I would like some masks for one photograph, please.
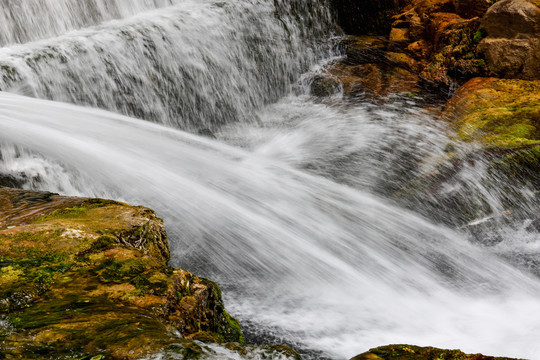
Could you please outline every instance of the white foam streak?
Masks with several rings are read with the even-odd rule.
[[[398,342],[461,348],[468,351],[517,356],[534,357],[538,350],[537,341],[540,330],[532,314],[540,312],[538,281],[518,271],[483,249],[474,246],[449,229],[433,224],[374,196],[295,169],[283,162],[258,153],[252,153],[165,127],[101,111],[2,93],[0,97],[0,137],[59,161],[80,173],[77,186],[90,196],[96,184],[116,197],[153,207],[164,217],[169,231],[174,265],[182,266],[217,279],[226,286],[228,304],[242,319],[250,319],[264,326],[275,326],[292,340],[314,349],[320,349],[337,358],[350,357],[372,346]]]
[[[146,12],[126,19],[112,21],[53,38],[0,49],[0,89],[19,92],[41,98],[102,108],[151,121],[191,130],[210,128],[235,121],[256,122],[254,110],[277,99],[288,91],[296,76],[318,60],[326,47],[317,45],[330,32],[331,17],[323,2],[296,0],[291,3],[304,3],[305,10],[297,4],[296,17],[275,7],[282,2],[248,0],[223,2],[204,0],[182,0],[178,5]]]

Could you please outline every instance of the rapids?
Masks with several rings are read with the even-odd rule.
[[[21,0],[17,6],[3,0],[5,9],[0,53],[0,90],[0,109],[0,174],[9,174],[24,187],[77,195],[113,198],[154,208],[166,223],[172,255],[171,264],[217,281],[223,286],[226,305],[247,329],[247,338],[258,342],[284,341],[297,347],[307,359],[346,359],[377,345],[406,343],[517,357],[540,358],[540,326],[534,314],[540,313],[540,279],[522,267],[523,258],[538,260],[540,235],[527,229],[527,216],[539,208],[531,199],[521,221],[493,229],[503,240],[494,246],[476,243],[455,214],[434,196],[429,208],[425,202],[407,203],[395,198],[395,191],[448,159],[444,148],[453,141],[443,126],[406,99],[386,106],[343,104],[339,94],[323,103],[310,97],[307,84],[331,53],[332,14],[325,2],[303,0],[173,1],[75,1]],[[459,181],[447,184],[447,193],[472,193],[470,201],[489,202],[494,220],[504,214],[503,193],[490,184],[481,161],[458,173]],[[216,346],[213,359],[236,358],[234,354]],[[193,135],[202,129],[211,129],[217,140]],[[446,222],[427,216],[436,212],[448,217]],[[519,189],[520,199],[531,197],[527,189]],[[464,145],[451,144],[464,153],[471,150]],[[41,22],[31,23],[39,11]]]
[[[152,207],[166,219],[173,256],[172,264],[215,278],[226,287],[228,304],[241,319],[256,323],[260,332],[266,328],[282,331],[287,340],[309,349],[320,350],[325,356],[345,358],[377,344],[400,342],[461,348],[504,355],[533,356],[539,349],[535,340],[540,330],[535,318],[528,315],[540,310],[538,280],[517,270],[486,249],[473,245],[463,236],[443,226],[434,224],[377,196],[299,170],[287,162],[268,155],[270,146],[281,152],[280,146],[267,142],[261,151],[247,151],[176,130],[102,111],[22,97],[5,93],[0,98],[1,138],[62,163],[65,171],[39,175],[58,179],[57,184],[72,183],[84,194],[118,198]],[[328,121],[339,114],[330,109],[324,118]],[[358,119],[366,116],[359,108]]]

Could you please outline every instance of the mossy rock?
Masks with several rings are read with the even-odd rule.
[[[511,80],[490,78],[475,78],[468,82],[459,89],[447,105],[443,118],[450,121],[455,128],[460,139],[466,141],[477,141],[487,148],[513,148],[527,146],[532,147],[540,144],[540,81]]]
[[[473,165],[486,170],[477,176],[482,176],[482,186],[497,196],[502,209],[511,215],[513,221],[537,221],[538,217],[536,209],[540,199],[540,110],[540,81],[506,80],[491,78],[475,78],[461,87],[447,104],[441,119],[447,121],[454,134],[456,142],[471,142],[481,145],[471,147],[465,151],[449,150],[445,157],[441,157],[439,165],[426,174],[420,174],[395,194],[407,206],[423,211],[423,215],[456,227],[462,227],[471,222],[494,214],[491,200],[474,185],[460,180],[460,174],[463,169]],[[447,191],[449,183],[453,186],[460,184],[459,191]],[[524,187],[530,195],[524,197]]]
[[[386,360],[390,359],[397,360],[513,360],[510,358],[485,356],[480,354],[468,355],[459,350],[447,350],[430,347],[422,347],[411,345],[389,345],[372,349],[351,359],[352,360]]]
[[[104,356],[108,359],[134,359],[163,349],[180,340],[174,333],[180,333],[187,339],[203,332],[207,341],[211,340],[216,343],[235,342],[244,343],[239,323],[225,311],[219,287],[211,281],[197,277],[186,271],[167,266],[169,251],[163,222],[149,209],[108,200],[63,197],[55,194],[0,188],[0,317],[9,324],[9,331],[0,332],[0,353],[7,358],[49,359],[56,358],[88,358]]]

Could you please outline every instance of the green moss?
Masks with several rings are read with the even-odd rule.
[[[244,344],[244,339],[241,328],[238,321],[234,318],[229,315],[226,311],[224,311],[222,320],[226,323],[227,327],[220,333],[227,341],[235,341]]]
[[[498,157],[489,164],[488,170],[491,174],[500,178],[503,176],[515,185],[532,185],[533,188],[540,188],[540,178],[538,175],[540,172],[540,146],[534,146],[515,150],[505,155]]]
[[[244,341],[237,321],[224,311],[220,289],[216,284],[183,271],[166,266],[168,251],[166,237],[161,220],[150,210],[109,201],[95,200],[50,212],[36,219],[30,214],[24,227],[0,230],[0,311],[11,324],[10,332],[1,333],[0,346],[9,358],[46,359],[68,358],[91,359],[97,355],[109,358],[136,359],[158,351],[174,342],[180,342],[186,358],[200,358],[201,348],[195,343],[182,340],[172,334],[177,331],[200,340],[219,342]],[[54,205],[54,194],[43,194],[3,190],[17,206],[46,201],[49,206]],[[64,197],[59,205],[67,203]]]
[[[497,358],[488,356],[484,356],[479,354],[471,355],[466,354],[459,350],[447,350],[430,347],[422,347],[411,345],[389,345],[372,349],[368,352],[355,357],[351,360],[368,360],[381,359],[388,360],[392,359],[397,360],[513,360],[508,358]]]
[[[486,63],[484,59],[478,59],[474,62],[474,66],[476,66],[478,68],[484,68],[486,67]]]
[[[117,205],[124,206],[124,204],[111,200],[95,199],[91,199],[85,201],[78,206],[67,208],[57,210],[45,215],[43,215],[34,220],[34,223],[42,223],[52,221],[50,220],[67,219],[82,218],[86,216],[89,210],[107,206],[112,205]]]
[[[484,29],[480,29],[474,34],[473,38],[473,42],[477,44],[484,38],[488,35],[487,34]]]
[[[485,81],[486,86],[475,88],[471,91],[464,90],[455,96],[456,100],[450,105],[461,114],[456,123],[459,137],[466,141],[480,141],[485,147],[508,148],[540,144],[540,81],[506,80],[495,80],[493,81]]]

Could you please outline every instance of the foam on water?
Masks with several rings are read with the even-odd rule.
[[[50,39],[0,49],[0,90],[23,89],[25,95],[103,108],[152,121],[192,130],[215,127],[232,122],[257,122],[254,110],[286,94],[297,76],[328,51],[329,46],[322,46],[330,32],[332,23],[330,12],[323,1],[275,1],[248,0],[225,2],[210,0],[182,0],[179,5],[142,13],[123,20],[117,20]]]
[[[334,358],[347,358],[376,345],[400,342],[455,348],[498,355],[536,357],[540,349],[536,340],[540,334],[540,327],[532,314],[540,311],[538,280],[517,270],[485,248],[473,245],[461,235],[443,226],[434,224],[379,197],[297,169],[286,162],[257,152],[249,152],[175,130],[101,111],[3,94],[0,98],[0,137],[62,163],[68,176],[77,168],[75,183],[82,193],[89,195],[104,194],[153,207],[166,219],[173,255],[172,263],[214,278],[225,286],[227,304],[239,318],[254,321],[261,330],[273,329],[300,346],[321,351]],[[339,112],[328,111],[326,119],[339,123]],[[358,108],[357,121],[366,120],[367,115]],[[268,142],[264,154],[275,152]]]

